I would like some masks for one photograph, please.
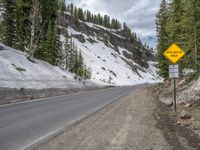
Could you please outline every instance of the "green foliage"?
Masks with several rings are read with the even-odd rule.
[[[16,4],[16,0],[2,0],[3,10],[4,8],[3,18],[2,27],[3,25],[1,32],[3,33],[1,33],[3,37],[2,42],[3,40],[3,43],[7,45],[12,47],[16,47],[16,42],[17,38],[16,31],[17,27],[16,26],[16,11],[17,13]]]
[[[106,28],[117,29],[117,30],[122,28],[121,25],[121,23],[116,19],[114,19],[111,21],[110,17],[107,15],[102,16],[98,13],[97,15],[93,14],[88,10],[84,12],[83,9],[79,8],[78,8],[71,3],[72,4],[68,5],[66,10],[70,13],[75,17],[76,21],[79,19],[82,21],[85,21],[100,25],[106,27]]]
[[[29,44],[30,30],[30,24],[31,24],[29,16],[26,14],[30,14],[31,6],[31,1],[29,0],[16,0],[17,7],[16,5],[17,11],[17,27],[16,31],[17,37],[16,48],[20,50],[25,51],[25,48],[27,48]]]
[[[156,17],[157,17],[156,21],[157,27],[157,32],[158,46],[157,44],[158,56],[157,54],[159,64],[160,74],[165,78],[169,77],[168,76],[168,67],[169,61],[164,58],[163,53],[172,43],[177,43],[180,47],[186,51],[186,54],[183,59],[179,62],[181,72],[183,68],[188,68],[195,69],[198,73],[200,70],[200,34],[200,1],[198,0],[173,0],[168,3],[167,4],[165,0],[162,0],[160,7],[160,10]]]
[[[67,11],[67,6],[66,8],[65,0],[58,0],[58,6],[60,11],[62,12]]]
[[[86,20],[84,18],[84,14],[82,9],[80,7],[78,10],[78,14],[77,14],[79,19],[82,21]]]
[[[163,55],[164,51],[168,48],[169,42],[169,37],[168,37],[166,29],[168,16],[167,4],[165,0],[162,0],[160,7],[160,9],[157,15],[156,16],[157,34],[158,43],[157,48],[158,52],[157,55],[158,63],[158,67],[160,70],[160,72],[159,72],[162,77],[167,78],[168,76],[168,61]]]
[[[77,76],[82,77],[86,79],[90,79],[91,77],[91,70],[87,68],[83,61],[83,59],[81,51],[78,50],[74,43],[72,39],[72,37],[66,37],[66,40],[64,46],[64,50],[65,52],[64,57],[65,69],[67,69],[71,72],[75,74]]]
[[[3,21],[1,25],[0,32],[1,36],[0,38],[3,43],[11,47],[13,47],[22,51],[26,51],[28,53],[33,57],[33,56],[39,59],[45,60],[54,65],[60,65],[61,51],[61,45],[59,41],[59,35],[57,27],[58,18],[57,13],[58,9],[65,11],[65,5],[64,0],[1,0],[0,7],[4,9],[3,17]]]

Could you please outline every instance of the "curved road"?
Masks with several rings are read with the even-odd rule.
[[[51,136],[60,132],[66,127],[70,125],[103,107],[134,90],[142,86],[136,86],[134,87],[118,87],[106,89],[83,92],[78,93],[65,96],[55,97],[41,100],[37,100],[33,101],[0,106],[0,150],[17,150],[30,149]]]

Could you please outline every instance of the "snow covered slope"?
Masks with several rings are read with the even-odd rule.
[[[74,25],[73,22],[69,22],[61,27],[62,30],[67,32],[67,35],[72,37],[74,43],[77,47],[79,51],[81,51],[86,65],[91,68],[92,72],[92,81],[99,83],[110,83],[110,81],[112,85],[117,85],[121,86],[128,85],[142,84],[147,82],[152,83],[162,82],[162,80],[157,73],[157,70],[155,66],[157,63],[150,60],[146,61],[148,67],[143,67],[145,66],[140,65],[133,60],[126,56],[134,57],[133,52],[123,47],[113,45],[109,40],[107,45],[105,42],[105,40],[102,35],[106,33],[112,34],[113,36],[123,40],[126,38],[116,33],[116,31],[108,29],[99,25],[94,24],[80,21],[81,25],[77,26]],[[64,36],[66,33],[61,34],[61,40],[64,44],[65,40]],[[141,62],[145,60],[141,56]],[[80,29],[79,26],[84,28]],[[83,39],[85,40],[81,40],[80,37]],[[137,47],[135,45],[135,50]],[[73,19],[68,19],[71,20]]]
[[[74,75],[69,72],[65,70],[62,70],[58,67],[54,67],[49,64],[46,62],[34,59],[28,59],[28,55],[27,54],[8,47],[2,44],[0,44],[0,87],[19,88],[44,89],[42,88],[82,88],[83,84],[82,83],[75,80],[74,79]]]
[[[69,14],[66,13],[63,21],[60,26],[61,36],[61,40],[64,46],[66,37],[71,36],[74,43],[77,46],[78,50],[82,52],[84,62],[92,71],[92,77],[90,81],[78,81],[74,79],[74,75],[68,71],[51,65],[46,62],[31,58],[25,53],[15,50],[0,43],[0,87],[41,89],[46,88],[81,88],[87,86],[107,85],[122,86],[149,83],[153,83],[162,82],[162,80],[157,73],[155,58],[153,54],[139,43],[137,40],[131,41],[123,36],[123,30],[113,30],[91,23],[79,21],[78,25]]]

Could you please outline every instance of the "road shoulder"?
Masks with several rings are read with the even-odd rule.
[[[162,104],[158,101],[152,92],[152,88],[141,88],[131,93],[106,107],[78,123],[73,126],[69,127],[66,131],[59,135],[51,139],[36,149],[40,150],[89,150],[123,150],[121,149],[129,150],[172,150],[177,148],[181,148],[189,150],[195,149],[189,144],[187,139],[183,136],[176,134],[176,127],[170,120],[167,116],[167,112],[164,111],[166,108],[161,107]],[[178,144],[174,143],[178,141]],[[177,135],[174,137],[172,136]]]

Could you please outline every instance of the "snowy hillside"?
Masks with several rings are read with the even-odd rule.
[[[65,50],[64,45],[68,38],[71,37],[72,41],[79,51],[81,51],[83,57],[84,63],[92,71],[91,80],[84,81],[83,79],[75,80],[75,75],[66,70],[64,70],[59,67],[54,67],[46,62],[31,58],[27,54],[8,47],[0,43],[0,87],[17,88],[29,88],[33,89],[54,88],[81,88],[91,86],[100,86],[104,85],[123,86],[147,83],[153,83],[162,82],[162,80],[157,73],[155,58],[151,51],[142,46],[140,42],[135,39],[130,40],[130,39],[123,36],[123,30],[113,30],[91,23],[79,21],[79,26],[67,12],[64,20],[59,26],[61,32],[60,39],[63,45],[63,54]]]
[[[80,88],[84,87],[82,83],[75,80],[74,79],[74,75],[69,72],[65,70],[63,70],[58,67],[54,67],[49,64],[46,62],[34,59],[27,59],[29,58],[27,54],[8,47],[2,44],[0,44],[0,87],[21,88],[41,89],[46,88]],[[94,85],[92,82],[89,84]]]
[[[118,53],[116,50],[116,45],[112,45],[109,41],[107,45],[106,45],[102,38],[95,33],[101,30],[108,32],[113,35],[119,38],[123,39],[125,38],[115,33],[116,32],[101,26],[90,23],[86,23],[82,22],[83,26],[88,26],[89,29],[95,30],[93,35],[88,34],[80,32],[76,30],[69,26],[67,28],[63,27],[61,28],[67,29],[67,35],[72,36],[73,41],[77,47],[80,52],[81,50],[86,65],[91,68],[92,72],[92,81],[102,83],[110,83],[114,85],[121,85],[119,86],[127,85],[131,85],[140,84],[148,82],[151,83],[162,82],[162,80],[157,73],[157,69],[155,67],[156,62],[151,61],[147,61],[148,67],[146,68],[138,64],[131,59],[126,57],[124,54],[130,54],[132,57],[132,52],[122,47],[117,47]],[[61,40],[64,45],[65,39],[64,35],[61,35]],[[84,36],[84,40],[82,42],[78,37]]]

